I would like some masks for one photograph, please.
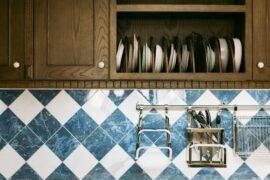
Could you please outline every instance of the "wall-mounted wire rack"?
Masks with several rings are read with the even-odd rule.
[[[262,115],[259,114],[247,116],[243,116],[243,113],[238,113],[242,111],[246,112],[253,111],[258,111],[262,109],[270,112],[270,105],[223,105],[225,104],[217,105],[149,105],[137,104],[136,108],[141,111],[143,110],[145,111],[154,109],[158,111],[162,111],[166,110],[166,112],[171,111],[181,111],[186,110],[187,112],[191,109],[196,110],[203,110],[207,109],[216,111],[220,112],[224,110],[228,110],[232,112],[232,119],[233,125],[232,129],[233,143],[234,152],[240,156],[248,156],[252,153],[254,155],[266,155],[270,156],[270,114]],[[225,156],[223,156],[221,166],[226,166],[226,150],[225,146],[223,142],[219,142],[218,144],[200,144],[202,145],[194,144],[190,144],[190,148],[198,148],[198,146],[210,146],[214,148],[220,148]],[[196,129],[192,129],[192,124],[191,120],[188,120],[188,125],[187,132],[196,131]],[[261,145],[263,145],[265,150],[264,152],[255,150]],[[248,119],[248,123],[246,124],[241,123],[241,119]],[[207,167],[210,164],[205,164],[205,161],[200,164]],[[223,132],[221,134],[225,131],[221,128],[218,130]],[[192,164],[188,157],[188,164]],[[200,163],[196,162],[198,167]],[[202,130],[207,132],[207,129]]]

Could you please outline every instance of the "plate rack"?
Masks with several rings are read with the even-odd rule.
[[[141,80],[206,80],[221,81],[219,80],[233,81],[237,80],[241,81],[250,79],[252,74],[251,68],[252,64],[252,6],[253,0],[243,0],[239,1],[235,0],[176,0],[111,0],[111,10],[110,37],[112,37],[110,44],[110,54],[111,58],[110,65],[110,75],[112,79]],[[205,60],[209,59],[213,59],[213,52],[210,57],[197,56],[206,48],[195,45],[197,50],[193,54],[194,46],[190,45],[189,36],[194,32],[201,35],[206,45],[210,43],[212,37],[217,38],[239,39],[242,44],[242,59],[239,72],[235,66],[231,57],[235,57],[229,54],[228,70],[221,70],[221,67],[206,68]],[[140,59],[135,61],[131,58],[124,57],[122,63],[117,63],[116,59],[118,46],[121,40],[128,42],[124,49],[131,49],[130,45],[136,47],[133,38],[135,33],[141,45],[139,49]],[[192,55],[187,62],[182,61],[177,58],[175,64],[174,56],[168,54],[178,54],[177,57],[181,54],[185,54],[182,45],[188,45],[188,50]],[[155,62],[161,58],[154,58],[157,49],[156,45],[160,45],[163,49],[163,53],[168,55],[163,57],[162,65],[155,66]],[[218,50],[215,51],[216,61],[212,61],[208,60],[208,62],[214,62],[219,67],[220,61]],[[147,53],[142,56],[146,43],[151,51],[151,59]],[[138,52],[129,50],[122,56],[126,56]],[[127,68],[128,64],[136,64],[135,68]],[[173,43],[177,53],[171,53]],[[208,63],[208,67],[212,67],[213,64]],[[157,70],[154,67],[162,67]],[[143,57],[148,60],[143,61]],[[231,53],[233,50],[229,47]]]
[[[144,108],[140,108],[138,109],[140,113],[139,114],[139,121],[137,125],[137,134],[136,151],[136,155],[135,160],[138,160],[140,156],[141,151],[153,148],[157,148],[161,150],[167,150],[169,159],[172,160],[172,152],[171,135],[170,126],[168,113],[168,109],[165,105],[164,109],[165,111],[165,118],[163,119],[165,122],[165,127],[161,129],[153,129],[147,128],[147,129],[143,127],[142,123],[144,116],[144,112],[143,114]],[[161,132],[166,134],[166,146],[159,147],[147,146],[142,146],[141,143],[141,135],[147,132]]]

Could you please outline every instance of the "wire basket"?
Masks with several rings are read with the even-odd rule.
[[[266,156],[264,155],[270,156],[270,116],[255,116],[250,118],[246,117],[242,116],[244,117],[235,117],[234,122],[234,142],[235,152],[239,155],[243,157],[246,157],[251,155],[261,156],[259,155]],[[249,121],[245,124],[241,122],[246,121],[247,118],[248,120]],[[263,148],[258,148],[261,147]]]

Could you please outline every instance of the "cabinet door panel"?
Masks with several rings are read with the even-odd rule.
[[[25,2],[20,0],[1,0],[0,3],[0,62],[0,80],[24,79],[25,51]],[[20,63],[18,68],[14,68],[13,64],[16,62]]]
[[[254,1],[253,6],[254,6],[253,13],[253,30],[254,34],[253,43],[253,79],[255,80],[270,81],[270,27],[270,4],[269,0],[257,0],[259,1]],[[259,68],[259,65],[263,65],[263,67]]]
[[[109,0],[36,0],[34,5],[35,9],[35,58],[35,77],[38,79],[104,79],[108,78],[108,50],[109,16]],[[102,60],[105,64],[105,68],[98,68],[98,63]]]

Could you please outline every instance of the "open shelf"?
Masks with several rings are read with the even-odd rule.
[[[176,80],[225,81],[248,80],[252,78],[251,66],[252,46],[252,0],[241,1],[237,0],[185,0],[128,0],[117,0],[117,3],[112,8],[112,14],[115,18],[111,25],[112,30],[111,34],[113,42],[111,42],[111,53],[112,57],[110,74],[112,79],[125,80]],[[202,36],[203,40],[207,45],[212,37],[221,38],[237,38],[241,41],[243,49],[243,55],[241,67],[239,72],[227,71],[229,72],[216,71],[215,72],[190,70],[183,72],[180,70],[175,70],[171,72],[164,70],[155,73],[153,69],[149,72],[144,72],[139,69],[131,72],[127,70],[121,71],[116,71],[116,63],[115,59],[118,45],[118,43],[127,37],[131,43],[134,34],[139,37],[141,45],[150,43],[150,36],[154,45],[161,45],[164,38],[171,44],[177,36],[180,44],[187,44],[186,39],[193,32],[197,33]]]

